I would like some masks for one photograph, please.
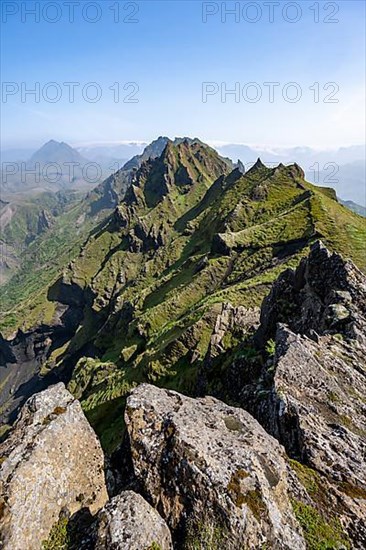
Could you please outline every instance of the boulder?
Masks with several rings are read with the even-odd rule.
[[[173,550],[172,541],[170,532],[168,527],[157,511],[144,500],[142,496],[132,491],[124,491],[109,502],[102,508],[98,514],[96,522],[91,531],[95,530],[96,537],[93,545],[94,550],[109,550],[112,548],[115,550],[147,550],[155,548],[162,550]]]
[[[24,405],[19,418],[6,441],[1,446],[0,493],[0,547],[13,550],[39,549],[47,538],[52,528],[58,522],[61,512],[70,516],[82,508],[88,508],[93,515],[106,503],[108,498],[104,476],[104,459],[102,450],[97,437],[84,416],[79,402],[59,383],[38,394],[33,395]]]
[[[283,449],[275,439],[268,435],[255,419],[246,411],[228,406],[213,398],[192,399],[171,391],[144,384],[133,391],[127,402],[125,417],[130,443],[134,471],[143,493],[165,520],[174,534],[176,540],[190,547],[215,548],[219,545],[226,549],[270,547],[276,549],[304,549],[305,545],[301,529],[294,516],[290,500],[287,479],[288,468]]]

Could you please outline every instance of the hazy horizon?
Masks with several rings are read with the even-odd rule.
[[[362,147],[366,147],[366,141],[347,144],[341,143],[328,147],[315,146],[310,143],[287,144],[281,145],[274,143],[256,143],[248,141],[241,141],[213,139],[204,140],[200,135],[185,134],[187,135],[169,135],[163,132],[157,132],[156,136],[151,139],[140,139],[102,140],[91,140],[87,141],[53,137],[44,139],[40,138],[33,141],[23,142],[17,142],[6,144],[1,144],[1,151],[5,151],[21,149],[37,150],[49,141],[64,142],[73,148],[113,146],[124,145],[147,145],[162,135],[171,139],[186,137],[191,138],[196,138],[213,147],[222,147],[228,145],[238,145],[247,146],[253,149],[266,149],[270,150],[293,149],[303,149],[308,148],[314,151],[335,151],[343,148]]]

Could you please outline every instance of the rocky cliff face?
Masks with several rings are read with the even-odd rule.
[[[366,542],[366,533],[364,528],[366,488],[365,481],[365,437],[366,351],[365,340],[366,318],[366,277],[350,262],[344,261],[339,255],[330,253],[321,243],[316,243],[308,256],[295,271],[288,270],[279,277],[262,307],[260,325],[253,338],[246,342],[246,346],[252,346],[250,355],[244,345],[234,358],[217,357],[216,361],[229,361],[225,377],[224,390],[219,395],[228,394],[256,417],[265,428],[285,446],[288,456],[304,465],[299,477],[309,476],[317,480],[318,486],[312,497],[316,507],[324,510],[321,493],[325,489],[329,497],[325,511],[334,517],[341,517],[356,548],[361,548]],[[210,377],[211,357],[206,366],[206,376]]]
[[[243,397],[255,402],[254,409],[264,425],[285,445],[290,454],[317,467],[340,482],[364,483],[361,472],[356,474],[363,463],[364,436],[366,432],[364,395],[366,391],[366,372],[365,363],[366,341],[366,277],[350,262],[346,262],[338,254],[332,254],[320,243],[316,243],[308,256],[295,271],[288,271],[280,276],[262,307],[261,324],[254,338],[259,347],[273,338],[273,357],[267,361],[260,373],[257,383],[263,386],[265,393],[262,399],[253,400],[252,383],[241,390]],[[336,452],[338,465],[334,468],[335,456]]]
[[[58,384],[39,394],[35,395],[27,401],[18,420],[6,441],[1,447],[0,492],[0,548],[11,550],[40,549],[43,541],[47,539],[52,528],[58,522],[61,512],[69,516],[82,508],[88,508],[93,514],[104,505],[108,498],[104,477],[104,458],[98,439],[84,416],[78,401],[64,388],[63,384]]]
[[[44,389],[60,380],[59,376],[52,372],[47,375],[42,372],[42,368],[50,357],[53,351],[61,346],[70,339],[74,333],[82,316],[82,311],[75,299],[72,303],[70,299],[71,307],[59,304],[56,310],[51,324],[39,326],[25,333],[19,329],[13,340],[9,341],[0,338],[0,399],[1,419],[4,424],[11,424],[15,419],[19,409],[31,395]]]
[[[341,333],[350,341],[358,341],[361,345],[365,345],[366,277],[351,261],[346,261],[337,253],[332,254],[319,240],[312,248],[308,258],[304,258],[296,270],[287,270],[280,276],[273,286],[269,295],[264,301],[261,316],[261,325],[258,337],[262,339],[267,339],[274,336],[277,324],[284,321],[293,331],[316,339],[316,334],[321,335]]]

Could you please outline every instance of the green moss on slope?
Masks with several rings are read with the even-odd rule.
[[[304,535],[307,545],[308,550],[325,550],[336,549],[343,547],[347,549],[351,548],[350,544],[343,531],[339,522],[335,520],[329,522],[325,521],[321,514],[313,507],[293,499],[292,504],[295,516],[303,529]]]

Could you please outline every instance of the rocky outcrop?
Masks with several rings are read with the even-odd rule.
[[[366,532],[364,521],[366,514],[366,419],[365,397],[366,393],[366,277],[350,262],[344,261],[339,255],[330,253],[321,243],[316,243],[296,271],[287,270],[274,284],[271,293],[264,303],[261,314],[261,325],[255,337],[262,362],[258,375],[250,380],[237,392],[231,395],[256,417],[265,428],[284,445],[289,456],[310,468],[330,484],[326,491],[333,496],[330,502],[318,504],[323,512],[328,513],[332,510],[333,516],[340,519],[355,548],[363,548],[366,544]],[[239,363],[240,370],[246,372],[251,367],[244,358]]]
[[[241,160],[239,158],[234,168],[236,168],[244,175],[246,171],[245,166]]]
[[[68,270],[71,270],[71,266],[69,265],[67,270],[65,270],[60,278],[52,285],[48,288],[48,300],[56,302],[76,308],[82,309],[86,304],[92,302],[92,297],[89,289],[87,290],[72,280]]]
[[[47,211],[48,210],[42,209],[38,217],[37,228],[37,234],[40,234],[51,228],[51,227],[53,223],[52,215]]]
[[[269,399],[259,405],[257,415],[270,432],[286,446],[289,454],[309,463],[337,481],[365,485],[366,479],[361,472],[366,471],[364,438],[366,431],[364,396],[366,392],[366,277],[350,262],[344,261],[339,255],[330,253],[319,241],[312,248],[308,258],[304,259],[296,271],[285,271],[274,284],[271,293],[264,303],[261,314],[261,325],[256,336],[257,341],[267,342],[269,338],[274,338],[276,351],[272,361],[268,362],[262,373],[262,383],[270,382]],[[254,393],[251,386],[244,390],[244,400]]]
[[[362,355],[357,348],[353,349],[351,344],[344,345],[342,341],[330,337],[322,339],[317,343],[308,338],[295,334],[284,326],[279,326],[276,337],[276,354],[274,360],[275,371],[272,388],[269,397],[269,407],[262,406],[260,415],[266,428],[283,443],[291,456],[295,457],[317,469],[339,484],[349,484],[364,490],[366,496],[366,445],[365,441],[366,429],[366,406],[364,402],[366,391],[366,377],[362,370]]]
[[[128,233],[129,250],[132,252],[147,252],[151,250],[157,250],[166,244],[166,240],[169,230],[163,221],[159,224],[153,224],[149,229],[143,221],[141,221]]]
[[[38,549],[47,538],[54,524],[58,522],[60,513],[72,514],[83,508],[88,508],[93,515],[106,503],[108,497],[104,477],[104,458],[98,439],[84,416],[80,405],[66,389],[63,384],[58,384],[30,398],[23,407],[20,417],[6,441],[1,446],[0,492],[1,496],[0,507],[0,548],[12,550]]]
[[[108,550],[112,549],[117,550],[145,550],[157,548],[161,550],[172,550],[173,546],[170,532],[166,524],[157,511],[144,500],[142,496],[131,491],[124,491],[109,502],[99,512],[95,523],[91,528],[94,538],[93,546],[94,550]]]
[[[293,332],[309,335],[313,337],[317,334],[342,333],[346,336],[366,344],[365,318],[366,306],[366,277],[352,262],[344,260],[339,254],[329,252],[319,240],[313,246],[308,257],[303,259],[296,271],[286,270],[273,285],[271,292],[262,307],[261,318],[261,326],[258,335],[258,342],[267,340],[275,335],[277,323],[286,323]]]
[[[216,395],[212,382],[216,378],[215,373],[215,367],[221,362],[224,355],[228,356],[232,353],[237,341],[241,342],[247,337],[250,332],[254,332],[257,327],[258,329],[260,308],[246,308],[242,306],[234,307],[231,303],[227,302],[221,305],[221,309],[216,317],[207,352],[199,368],[199,374],[196,387],[197,394],[202,396],[207,394]],[[219,383],[226,388],[228,384],[222,372]],[[234,386],[238,389],[238,383],[241,378],[235,374]]]
[[[284,445],[289,456],[303,464],[302,468],[307,468],[304,483],[313,499],[315,495],[315,506],[322,514],[331,518],[331,523],[340,522],[352,543],[352,548],[364,548],[366,544],[366,532],[364,520],[366,516],[366,446],[365,442],[366,428],[366,409],[364,397],[366,393],[365,350],[358,341],[346,340],[341,334],[317,336],[317,341],[293,332],[284,325],[279,325],[276,335],[274,359],[268,361],[257,382],[249,384],[241,390],[239,401],[251,411],[266,429]]]
[[[210,340],[210,344],[208,352],[208,356],[211,358],[218,355],[225,350],[225,349],[222,343],[226,334],[231,331],[235,330],[244,332],[258,325],[259,319],[259,308],[246,308],[242,306],[235,307],[229,303],[223,303],[221,311],[217,317],[214,329]]]
[[[180,543],[199,545],[191,547],[213,548],[220,544],[226,549],[249,548],[261,548],[263,544],[275,549],[304,549],[305,545],[301,529],[294,516],[290,500],[287,479],[287,466],[283,449],[245,410],[230,407],[213,398],[191,399],[174,392],[143,384],[136,389],[128,399],[125,417],[129,437],[134,470],[143,492],[165,520]]]

